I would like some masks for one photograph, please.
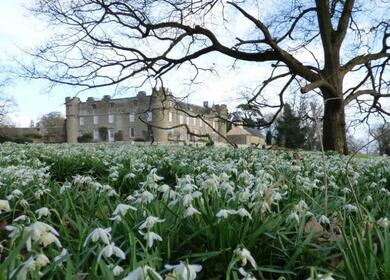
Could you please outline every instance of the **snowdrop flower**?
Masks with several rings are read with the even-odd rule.
[[[177,280],[192,280],[196,279],[196,274],[202,270],[202,266],[200,265],[193,265],[180,262],[180,264],[176,265],[165,265],[165,268],[169,270],[173,270]]]
[[[96,242],[100,239],[103,243],[108,244],[106,245],[110,244],[111,237],[110,232],[111,232],[111,228],[110,227],[105,229],[103,228],[97,228],[92,231],[87,237],[85,241],[84,246],[86,246],[86,245],[89,241],[90,240],[94,242]]]
[[[324,215],[321,215],[319,219],[319,223],[322,224],[330,224],[330,220]]]
[[[384,217],[386,218],[380,218],[377,222],[378,225],[383,228],[386,228],[390,226],[390,222],[388,218]]]
[[[368,195],[364,200],[365,202],[370,203],[374,200],[373,199],[371,195]]]
[[[299,216],[295,211],[291,211],[289,215],[286,219],[286,223],[290,223],[288,222],[295,220],[298,224],[300,219]]]
[[[147,247],[151,248],[153,245],[155,240],[159,241],[163,241],[162,240],[161,236],[153,232],[149,231],[145,233],[141,232],[139,233],[144,236],[144,240],[145,239],[147,243]]]
[[[13,200],[11,199],[17,198],[23,196],[23,192],[19,191],[21,190],[16,189],[14,190],[10,193],[11,194],[6,196],[6,198],[9,200]]]
[[[157,168],[153,168],[150,172],[149,176],[150,175],[154,181],[155,182],[159,181],[164,179],[164,177],[159,176],[156,174],[157,170]]]
[[[298,212],[302,212],[304,210],[308,209],[308,207],[305,201],[304,200],[300,200],[298,204],[295,207],[297,211]]]
[[[1,215],[2,211],[6,212],[10,212],[11,210],[9,203],[9,201],[7,200],[0,200],[0,213]]]
[[[249,217],[247,218],[252,219],[252,217],[250,213],[244,208],[241,208],[237,210],[236,213],[237,214],[241,216],[242,217]]]
[[[112,272],[114,276],[118,276],[123,273],[124,270],[121,266],[117,265],[112,268]]]
[[[245,277],[240,280],[257,280],[252,274],[247,272],[246,272],[241,266],[238,270],[241,275]]]
[[[184,217],[190,217],[194,215],[195,214],[200,214],[200,211],[199,211],[191,205],[185,210],[184,215]]]
[[[163,279],[154,269],[150,267],[145,265],[146,266],[136,268],[135,270],[131,272],[124,278],[121,280],[163,280]]]
[[[352,191],[350,189],[345,187],[346,188],[344,188],[340,191],[343,192],[345,194],[349,193]]]
[[[45,223],[41,222],[38,221],[30,225],[25,228],[25,232],[29,235],[29,237],[26,242],[26,246],[28,251],[32,251],[31,250],[32,241],[39,241],[45,247],[54,242],[59,247],[61,247],[61,244],[57,237],[58,236],[59,236],[58,232],[51,226]]]
[[[50,215],[50,211],[47,207],[43,207],[35,211],[36,214],[38,214],[38,218],[39,220],[42,216],[46,216]]]
[[[8,236],[8,237],[12,239],[19,235],[19,234],[22,230],[18,227],[13,225],[9,225],[5,226],[5,229],[10,232]]]
[[[225,219],[228,218],[229,215],[232,215],[236,213],[236,211],[235,210],[225,209],[221,209],[216,215],[216,217]]]
[[[36,265],[34,258],[31,256],[27,261],[23,263],[20,269],[18,271],[18,268],[13,271],[10,276],[11,276],[12,279],[15,274],[17,271],[16,279],[19,280],[26,280],[27,278],[27,273],[35,269]]]
[[[26,209],[27,208],[29,207],[29,204],[27,200],[25,199],[21,199],[19,203],[22,207]]]
[[[157,217],[152,216],[148,216],[145,220],[140,226],[139,229],[141,230],[145,228],[149,229],[153,227],[156,223],[161,223],[165,221],[165,219],[161,219]]]
[[[114,217],[115,216],[119,214],[124,217],[129,209],[134,211],[138,210],[134,207],[126,204],[118,204],[116,208],[113,213]]]
[[[66,182],[61,186],[60,191],[60,195],[62,194],[67,190],[72,188],[72,187],[71,183],[67,182]]]
[[[239,247],[235,249],[234,252],[241,260],[242,264],[240,265],[244,266],[248,263],[248,260],[253,267],[254,268],[258,267],[257,266],[256,262],[252,256],[250,252],[250,251],[245,248],[239,248]]]
[[[112,256],[113,254],[117,257],[121,259],[126,259],[125,253],[119,248],[120,247],[115,246],[114,242],[112,242],[104,247],[100,253],[98,257],[98,259],[99,261],[102,255],[103,255],[108,258]]]
[[[170,192],[170,187],[166,184],[162,184],[164,185],[159,186],[158,191],[164,193],[168,192],[169,190]]]
[[[13,220],[13,222],[24,221],[22,222],[27,221],[29,223],[30,220],[29,217],[28,217],[25,215],[21,215],[19,216]]]
[[[35,264],[37,268],[45,267],[49,262],[50,264],[50,261],[47,256],[41,253],[37,255],[35,260]]]
[[[312,278],[310,277],[305,280],[315,280],[313,279],[320,280],[335,280],[332,276],[332,275],[333,274],[329,273],[324,275],[320,274],[317,274],[315,278]]]
[[[120,215],[115,215],[117,216],[114,216],[108,219],[114,221],[118,223],[122,221],[122,219]]]
[[[346,210],[346,211],[351,213],[352,212],[357,212],[357,207],[355,205],[351,204],[347,204],[345,205],[344,205],[343,209]]]
[[[61,253],[52,260],[58,264],[56,265],[60,267],[64,266],[61,264],[64,262],[64,258],[68,255],[68,253],[67,249],[63,248],[65,249],[62,249]]]
[[[145,204],[152,202],[154,199],[154,195],[148,191],[144,191],[143,193],[142,191],[140,198],[136,201],[140,200],[141,203],[147,203]]]

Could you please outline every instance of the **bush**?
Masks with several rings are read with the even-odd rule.
[[[115,141],[123,141],[123,134],[121,130],[119,130],[119,131],[115,133]]]
[[[83,134],[83,135],[78,137],[77,139],[79,143],[85,143],[92,142],[93,138],[91,133],[85,133],[87,134]]]

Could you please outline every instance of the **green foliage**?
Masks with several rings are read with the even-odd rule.
[[[100,139],[104,142],[107,141],[108,137],[108,128],[106,127],[99,127],[98,130]]]
[[[295,162],[291,152],[280,153],[251,149],[140,146],[119,144],[59,145],[17,145],[9,143],[0,145],[0,198],[9,200],[11,211],[1,210],[0,220],[3,224],[23,229],[38,221],[48,224],[57,231],[62,248],[53,243],[45,246],[38,240],[33,241],[31,252],[26,249],[27,236],[17,234],[11,239],[9,230],[0,229],[0,237],[4,250],[0,257],[0,279],[12,278],[10,273],[20,271],[29,258],[43,252],[51,261],[39,271],[32,269],[28,271],[30,279],[121,279],[136,268],[150,266],[166,278],[168,273],[165,264],[202,264],[202,270],[197,273],[197,279],[243,279],[238,269],[242,268],[257,279],[322,279],[320,275],[331,275],[335,279],[388,279],[390,272],[390,250],[389,229],[376,222],[390,213],[388,181],[390,177],[390,159],[380,157],[351,160],[349,176],[354,185],[361,209],[366,209],[362,217],[344,207],[354,202],[346,177],[344,166],[346,158],[336,154],[325,156],[328,167],[330,224],[323,225],[324,233],[320,235],[306,229],[311,217],[319,218],[323,214],[324,196],[321,180],[324,174],[319,168],[321,160],[320,154],[303,152],[301,160]],[[110,229],[110,241],[124,252],[126,259],[100,254],[107,244],[87,238],[97,228]],[[237,250],[247,249],[257,265],[244,264]],[[148,230],[157,234],[163,239],[148,247],[144,235]],[[115,220],[114,212],[120,204],[134,207]],[[162,220],[148,229],[140,227],[150,215]],[[113,265],[120,265],[125,271],[115,278],[113,274]],[[38,218],[38,210],[46,206],[51,214]],[[297,213],[299,220],[288,220],[293,211]],[[237,214],[238,209],[246,210],[250,217]],[[225,217],[219,214],[221,210],[233,211]],[[199,212],[188,216],[189,206]],[[69,253],[58,259],[63,248]],[[29,220],[14,220],[24,214]],[[28,201],[28,206],[23,206],[22,200]],[[23,194],[15,194],[17,189]]]
[[[93,142],[93,137],[91,133],[85,133],[87,134],[83,134],[83,135],[78,137],[77,140],[80,143],[88,143]]]
[[[281,146],[294,149],[302,147],[305,142],[306,128],[302,127],[300,118],[295,113],[289,104],[286,103],[284,106],[283,114],[281,118],[277,120],[276,129],[276,143]]]

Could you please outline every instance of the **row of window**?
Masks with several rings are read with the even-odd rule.
[[[192,118],[192,122],[193,126],[197,126],[197,118],[194,118],[187,116],[186,119],[184,115],[179,115],[179,124],[183,124],[185,123],[189,126]],[[109,116],[108,114],[108,123],[112,125],[115,121],[115,115],[110,114]],[[129,116],[129,122],[135,122],[136,113],[130,113]],[[153,120],[153,116],[152,112],[147,112],[147,121],[150,122]],[[93,116],[93,124],[95,125],[99,124],[99,116]],[[172,122],[173,120],[173,113],[169,111],[168,116],[168,122]],[[85,125],[85,117],[80,117],[79,121],[81,125]],[[199,126],[203,128],[203,121],[199,119]],[[216,123],[214,120],[212,123],[213,128],[216,129]]]

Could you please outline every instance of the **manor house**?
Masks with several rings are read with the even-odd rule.
[[[76,97],[66,97],[66,138],[68,143],[73,143],[90,138],[91,142],[138,141],[153,141],[159,143],[193,143],[207,141],[208,137],[199,137],[207,134],[214,142],[221,142],[225,141],[218,134],[226,136],[226,120],[229,115],[226,104],[209,106],[207,102],[200,106],[177,101],[167,89],[162,88],[153,90],[151,95],[147,95],[144,91],[140,91],[135,97],[119,98],[114,99],[107,95],[100,100],[90,97],[83,103]],[[192,133],[199,136],[191,135]]]

